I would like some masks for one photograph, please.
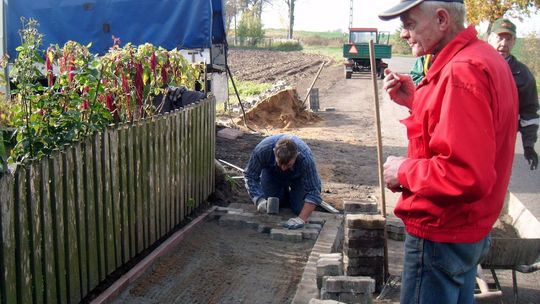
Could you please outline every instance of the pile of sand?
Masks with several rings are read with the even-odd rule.
[[[248,126],[269,129],[286,129],[302,127],[308,124],[322,120],[321,118],[309,111],[299,98],[296,90],[289,88],[280,91],[258,102],[254,107],[246,111],[246,122]],[[241,117],[236,119],[235,123],[239,125],[243,125],[243,118]]]

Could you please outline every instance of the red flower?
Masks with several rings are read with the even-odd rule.
[[[157,60],[155,53],[152,53],[151,59],[150,61],[150,65],[151,69],[155,75],[156,70]]]
[[[73,81],[74,77],[75,66],[72,60],[69,66],[69,80],[70,82]]]
[[[87,100],[83,101],[83,102],[80,107],[81,110],[85,110],[89,109],[89,102],[90,101]]]
[[[143,67],[141,63],[139,63],[135,65],[136,71],[134,82],[137,97],[139,105],[143,104],[142,103],[143,95],[143,86],[144,88],[143,79]]]

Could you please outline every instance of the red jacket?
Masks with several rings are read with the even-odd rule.
[[[478,39],[475,28],[470,26],[441,50],[425,78],[416,89],[410,117],[401,121],[406,127],[409,141],[408,158],[398,169],[398,179],[404,190],[395,209],[395,214],[403,220],[408,233],[437,242],[464,243],[476,242],[487,236],[501,211],[510,178],[515,145],[518,111],[518,97],[510,69],[502,57],[488,44]]]

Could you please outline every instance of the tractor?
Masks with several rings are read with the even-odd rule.
[[[345,75],[345,79],[350,79],[353,73],[367,72],[371,71],[370,57],[369,52],[369,41],[373,39],[374,45],[375,61],[375,65],[377,75],[380,79],[384,79],[384,69],[389,65],[383,61],[382,58],[391,58],[392,51],[389,42],[390,35],[389,32],[378,31],[376,28],[349,28],[349,42],[343,45],[343,56],[347,60],[344,67]]]

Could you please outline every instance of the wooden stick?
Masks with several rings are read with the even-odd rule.
[[[313,87],[321,72],[326,62],[324,60],[320,67],[308,90],[306,95],[303,101],[302,105],[304,106],[310,94],[311,90]]]
[[[382,215],[386,220],[385,184],[384,186],[383,169],[383,163],[382,142],[381,129],[380,114],[378,92],[376,69],[377,69],[375,57],[374,46],[373,40],[370,40],[369,45],[370,60],[372,81],[373,85],[373,89],[375,108],[375,116],[377,136],[377,155],[379,176],[379,180],[381,203],[381,211]],[[385,224],[384,233],[384,272],[383,277],[385,282],[389,274],[388,267],[388,260],[387,235],[386,226]]]

